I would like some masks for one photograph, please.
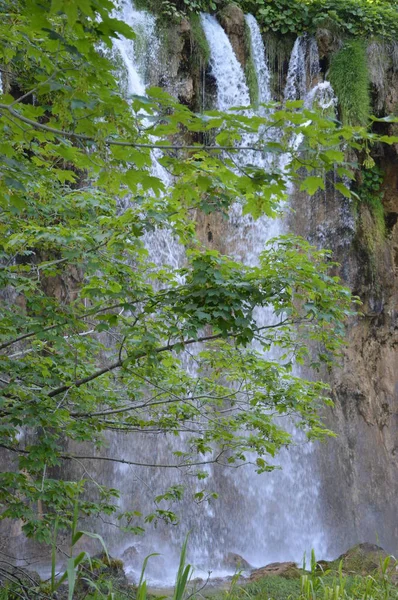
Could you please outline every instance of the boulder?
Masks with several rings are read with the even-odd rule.
[[[338,557],[335,561],[329,563],[329,568],[337,570],[341,561],[343,570],[346,574],[357,574],[366,576],[373,573],[380,568],[381,562],[388,556],[384,549],[374,544],[366,543],[361,543],[351,548],[346,552]]]
[[[230,552],[223,558],[222,565],[227,568],[231,568],[235,570],[250,570],[253,568],[241,555]]]
[[[301,575],[301,573],[295,562],[275,562],[255,570],[251,574],[249,580],[251,581],[255,581],[264,577],[271,576],[278,576],[283,577],[287,579],[299,578]]]
[[[219,21],[227,35],[238,59],[242,66],[245,67],[246,61],[245,25],[245,19],[244,14],[241,8],[235,4],[228,4],[218,15]]]

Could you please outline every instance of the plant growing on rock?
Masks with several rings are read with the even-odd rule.
[[[329,77],[338,98],[343,122],[355,125],[364,125],[369,121],[370,113],[370,83],[365,46],[361,40],[348,40],[343,46],[339,52],[332,56],[329,74]]]

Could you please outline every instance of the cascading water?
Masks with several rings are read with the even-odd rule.
[[[285,90],[284,91],[284,96],[286,100],[300,99],[305,97],[307,90],[306,54],[306,38],[302,37],[298,37],[294,44],[289,63],[289,67]]]
[[[246,524],[242,532],[231,526],[226,537],[227,548],[242,554],[255,565],[274,560],[301,560],[304,551],[314,548],[316,552],[322,553],[324,544],[321,523],[315,507],[319,491],[317,479],[311,471],[309,459],[313,448],[301,443],[302,437],[296,432],[297,446],[291,450],[282,452],[277,459],[283,469],[259,477],[249,468],[234,473],[228,472],[224,475],[228,481],[228,495],[237,498],[244,493],[239,502],[233,503],[232,521]],[[202,21],[212,53],[211,66],[217,85],[218,108],[225,110],[235,105],[244,105],[246,97],[245,89],[240,78],[232,80],[227,75],[229,71],[228,61],[234,64],[236,57],[231,58],[231,44],[217,20],[206,17]],[[241,261],[254,266],[267,241],[283,233],[285,229],[284,220],[263,217],[255,221],[242,216],[240,208],[235,206],[231,212],[229,239],[229,246]],[[308,46],[313,51],[312,43],[299,38],[294,47],[287,80],[286,98],[290,99],[294,96],[305,97],[308,91],[306,60],[314,65],[313,53],[307,51]],[[260,86],[267,86],[261,89],[261,94],[268,102],[271,96],[262,40],[257,34],[255,18],[249,16],[247,20],[250,27],[253,57]],[[257,314],[259,325],[271,324],[275,317],[269,309],[263,308]],[[222,498],[223,511],[228,511],[227,500]],[[233,100],[228,106],[224,105],[226,96]],[[294,141],[295,148],[299,146],[300,139]],[[256,166],[263,166],[261,156]]]
[[[160,526],[147,532],[141,542],[127,537],[110,544],[111,551],[122,556],[128,569],[135,573],[140,569],[144,556],[153,551],[164,553],[162,558],[151,561],[148,572],[150,578],[166,583],[173,580],[184,535],[190,530],[191,562],[212,571],[228,552],[240,553],[256,567],[275,560],[301,560],[304,551],[314,547],[319,554],[324,549],[320,523],[314,506],[318,493],[317,478],[311,473],[309,457],[312,447],[301,445],[277,457],[282,470],[260,476],[249,468],[229,471],[209,466],[206,487],[219,493],[219,500],[206,506],[195,505],[191,500],[182,503],[178,510],[182,523],[178,529]],[[234,106],[249,107],[250,95],[243,70],[235,55],[227,35],[213,16],[203,14],[200,19],[211,50],[210,68],[217,87],[217,109],[227,110]],[[197,488],[183,474],[172,477],[167,469],[154,469],[120,465],[112,474],[114,486],[122,490],[121,507],[125,510],[134,509],[149,510],[155,495],[178,483],[188,484],[190,495]],[[261,218],[256,221],[242,215],[237,205],[231,210],[230,221],[225,235],[232,253],[249,265],[257,264],[259,255],[268,240],[284,232],[284,221]],[[183,448],[183,438],[169,439],[164,435],[138,434],[133,444],[129,436],[118,435],[110,444],[117,444],[117,454],[135,462],[148,462],[148,457],[156,457],[156,462],[166,464],[173,460],[175,451]],[[138,50],[130,40],[119,40],[116,44],[128,76],[128,93],[143,95],[145,91],[145,74],[149,73],[144,62],[137,56]],[[246,19],[250,30],[253,57],[258,81],[260,102],[269,102],[271,96],[269,83],[270,79],[260,32],[254,17],[248,15]],[[167,230],[160,235],[148,236],[146,242],[150,255],[157,264],[168,264],[176,268],[184,262],[184,249],[173,240]],[[306,62],[308,58],[307,46],[299,39],[295,45],[289,70],[286,98],[298,93],[303,98],[308,88]],[[124,3],[121,16],[144,37],[146,46],[156,47],[152,40],[155,33],[153,17]],[[164,181],[166,188],[172,183],[153,155],[155,174]],[[274,316],[269,309],[258,310],[258,321],[262,324],[272,323]],[[264,166],[264,158],[260,156],[249,158],[256,166]],[[192,362],[186,358],[184,367],[194,376]],[[133,547],[123,553],[132,543]]]
[[[257,77],[258,91],[259,104],[263,103],[267,103],[271,101],[270,78],[270,72],[267,64],[264,44],[258,23],[253,15],[248,14],[244,17],[249,28],[250,33],[251,51]]]
[[[159,40],[156,30],[156,18],[145,11],[136,10],[132,1],[126,0],[119,9],[118,18],[131,26],[136,34],[136,39],[132,40],[124,38],[115,40],[115,47],[122,61],[122,73],[124,70],[126,77],[125,85],[128,95],[146,96],[146,86],[149,82],[150,72],[155,70],[154,65],[156,65],[159,51]],[[157,264],[168,264],[175,268],[182,266],[184,259],[184,250],[172,237],[167,230],[162,229],[147,235],[145,241],[152,260]],[[173,183],[169,172],[158,162],[162,155],[160,150],[151,150],[152,163],[151,170],[152,175],[162,181],[166,189]]]
[[[217,87],[217,109],[224,111],[232,107],[249,106],[250,102],[250,96],[244,72],[235,54],[231,44],[226,34],[214,16],[202,13],[201,18],[202,26],[210,48],[210,64],[212,74],[216,81]]]

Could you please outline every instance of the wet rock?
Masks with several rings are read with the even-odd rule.
[[[191,30],[191,26],[190,21],[186,18],[184,18],[180,21],[179,26],[179,31],[181,35],[185,35],[190,34]]]
[[[295,562],[278,562],[274,563],[271,563],[261,568],[254,570],[251,574],[249,580],[251,581],[255,581],[264,577],[271,576],[278,576],[283,577],[288,579],[299,578],[301,575],[301,573],[297,566]]]
[[[234,4],[228,4],[218,15],[219,21],[227,35],[231,43],[237,57],[242,66],[244,67],[246,63],[245,32],[245,18],[242,9],[238,6]]]
[[[320,58],[328,57],[332,54],[338,51],[342,44],[341,39],[336,33],[328,29],[324,28],[319,28],[316,33],[316,38],[318,46],[319,54]]]
[[[178,99],[181,103],[189,106],[193,101],[195,91],[194,88],[193,79],[190,77],[180,78],[180,81],[178,82],[177,89]]]
[[[227,568],[231,568],[235,570],[251,570],[252,567],[243,557],[238,554],[232,553],[230,552],[224,557],[222,562],[223,566]]]
[[[190,584],[195,587],[202,586],[205,582],[205,580],[203,578],[197,577],[190,581]]]

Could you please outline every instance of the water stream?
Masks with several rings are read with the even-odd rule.
[[[209,568],[214,575],[225,574],[221,559],[229,552],[238,553],[256,567],[278,560],[301,561],[304,551],[314,547],[318,555],[324,553],[324,537],[317,508],[319,486],[317,476],[311,471],[313,447],[300,444],[301,440],[297,433],[298,445],[278,456],[282,470],[259,476],[252,469],[220,470],[209,466],[206,487],[219,493],[219,499],[211,504],[196,505],[190,500],[182,502],[179,511],[181,522],[179,527],[160,526],[149,530],[143,539],[120,538],[111,543],[111,551],[123,558],[127,569],[136,576],[145,555],[152,551],[161,552],[163,556],[151,562],[148,572],[151,580],[166,583],[173,579],[183,538],[187,531],[191,530],[190,559],[197,567],[196,576],[203,576]],[[216,108],[225,111],[234,106],[248,107],[251,101],[244,72],[224,31],[214,16],[203,14],[200,19],[211,50],[210,69],[217,86]],[[150,71],[147,63],[156,61],[157,40],[154,17],[124,2],[120,16],[138,32],[142,42],[118,40],[116,46],[127,74],[129,94],[144,95]],[[189,494],[195,491],[196,483],[166,470],[155,470],[119,465],[113,473],[112,484],[122,490],[121,508],[128,509],[133,505],[147,513],[153,502],[153,496],[178,483],[187,485]],[[286,231],[284,218],[272,220],[263,217],[255,221],[242,215],[241,208],[237,205],[232,208],[225,234],[230,253],[249,265],[255,265],[266,241]],[[305,98],[318,77],[314,41],[310,38],[299,38],[294,45],[288,73],[285,99]],[[183,448],[184,438],[138,434],[134,439],[128,436],[116,436],[110,441],[126,459],[147,462],[148,457],[155,457],[158,463],[172,459],[174,451]],[[269,69],[266,62],[264,45],[258,25],[253,16],[247,15],[246,20],[250,30],[253,58],[259,86],[259,100],[265,103],[271,100]],[[156,264],[168,264],[174,269],[184,262],[184,250],[171,236],[166,229],[158,235],[147,236],[146,245]],[[167,186],[173,185],[170,177],[159,164],[154,153],[152,170]],[[272,322],[274,315],[266,308],[258,311],[257,320],[263,325]],[[192,362],[187,357],[184,367],[195,377]],[[258,161],[257,166],[264,166],[264,157],[251,157],[251,161]],[[142,52],[143,48],[151,48],[150,56]]]

